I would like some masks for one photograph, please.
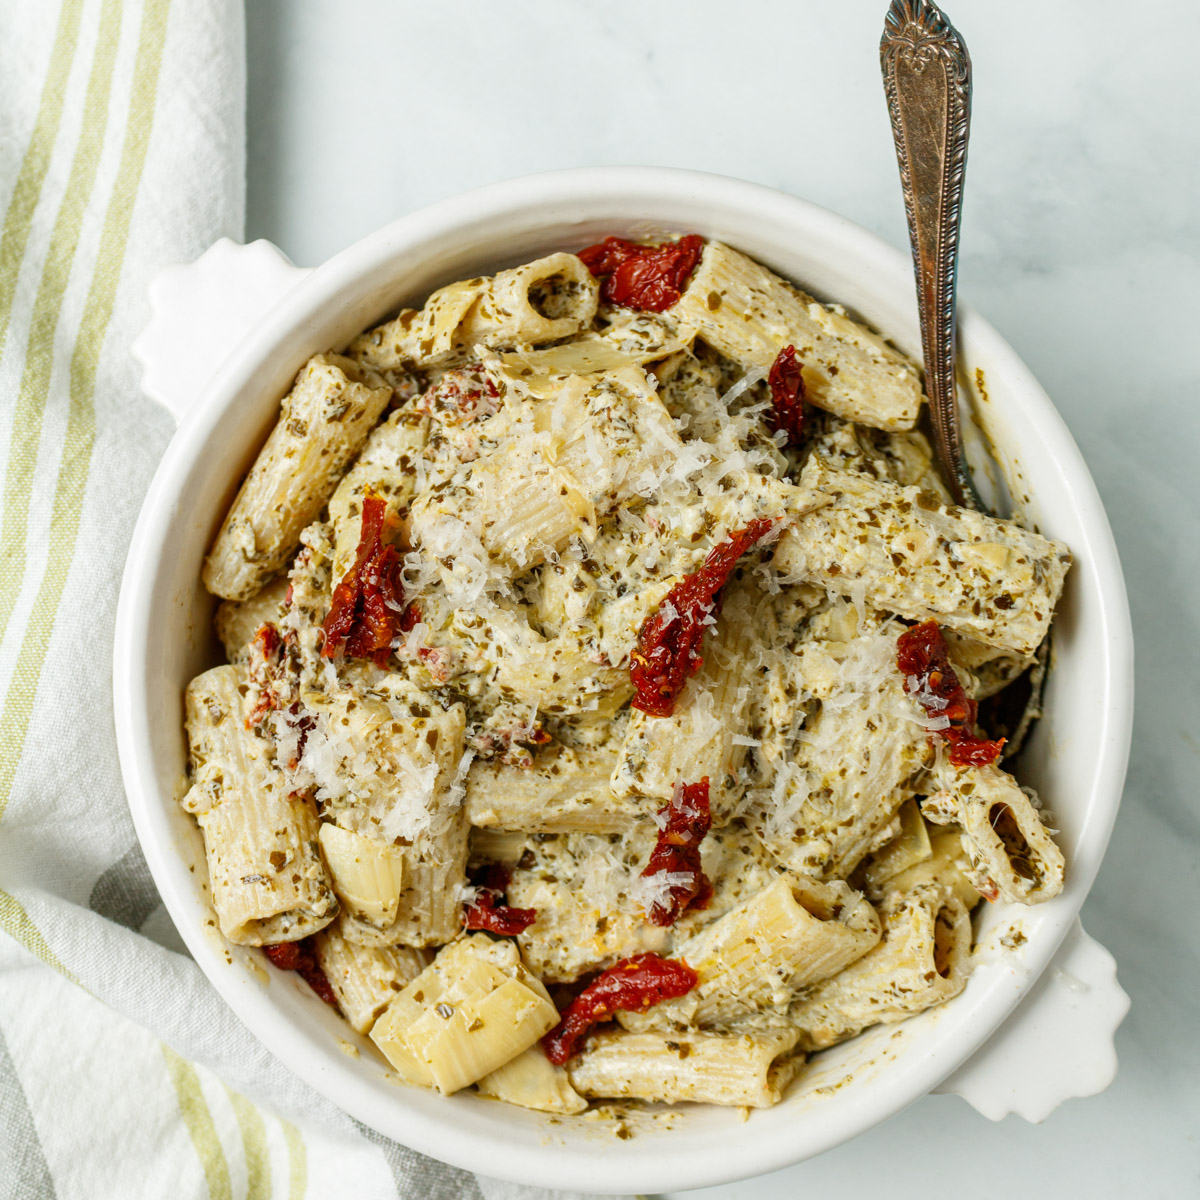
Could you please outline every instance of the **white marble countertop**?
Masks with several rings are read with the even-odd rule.
[[[1021,1190],[1090,1198],[1200,1195],[1200,940],[1193,915],[1200,910],[1200,607],[1200,399],[1195,329],[1200,310],[1200,76],[1193,61],[1200,29],[1196,0],[1163,0],[1149,11],[1114,0],[948,0],[975,62],[975,105],[963,233],[962,292],[1011,342],[1051,393],[1081,446],[1109,510],[1129,583],[1138,654],[1138,711],[1128,785],[1108,857],[1082,916],[1087,929],[1113,952],[1134,1008],[1117,1036],[1120,1076],[1103,1096],[1069,1102],[1038,1127],[1014,1117],[992,1125],[955,1097],[928,1097],[881,1127],[818,1159],[761,1179],[692,1194],[716,1200],[763,1200],[883,1185],[897,1198]],[[826,205],[903,246],[903,214],[876,59],[885,0],[749,0],[738,5],[683,0],[440,0],[250,0],[248,238],[270,238],[298,263],[311,266],[397,215],[471,186],[537,170],[576,165],[627,163],[689,166],[757,180]]]

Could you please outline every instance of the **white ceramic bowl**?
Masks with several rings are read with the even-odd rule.
[[[153,481],[130,551],[118,615],[115,676],[116,714],[123,770],[138,834],[167,907],[196,960],[245,1024],[293,1070],[345,1110],[386,1135],[456,1165],[528,1183],[610,1192],[679,1189],[755,1175],[821,1152],[881,1121],[938,1085],[972,1056],[1032,989],[1038,1030],[1005,1027],[1003,1054],[992,1050],[959,1071],[959,1089],[992,1117],[1014,1109],[1037,1118],[1065,1096],[1100,1090],[1113,1076],[1111,1035],[1125,1008],[1104,952],[1075,932],[1067,971],[1092,977],[1092,1000],[1083,1002],[1077,989],[1033,985],[1073,928],[1104,851],[1122,791],[1132,714],[1132,641],[1122,578],[1105,512],[1073,440],[1041,388],[991,326],[967,310],[961,314],[961,356],[969,378],[981,370],[988,396],[976,416],[998,449],[1005,475],[1040,529],[1066,541],[1076,557],[1058,619],[1046,714],[1025,757],[1026,775],[1055,813],[1068,863],[1067,887],[1056,900],[1033,909],[986,905],[976,924],[981,960],[965,992],[950,1004],[898,1026],[883,1027],[819,1056],[784,1103],[742,1122],[736,1112],[688,1106],[666,1127],[619,1141],[605,1122],[560,1121],[465,1094],[446,1098],[391,1083],[375,1053],[348,1056],[338,1042],[354,1035],[293,977],[263,969],[258,952],[227,948],[207,928],[199,831],[173,800],[186,767],[181,707],[186,681],[219,659],[209,626],[213,605],[198,583],[201,559],[238,483],[274,420],[279,399],[302,362],[442,284],[618,234],[655,230],[694,231],[729,242],[824,298],[840,301],[919,358],[913,286],[907,257],[835,214],[757,185],[689,172],[627,168],[572,171],[515,180],[446,201],[393,223],[305,276],[260,244],[246,250],[238,290],[274,295],[262,272],[290,271],[287,293],[238,345],[184,420]],[[227,242],[199,277],[172,277],[160,289],[160,308],[181,295],[193,307],[184,338],[171,339],[169,312],[140,345],[149,383],[171,378],[174,357],[219,336],[209,327],[239,306],[236,294],[219,302],[237,252]],[[1001,951],[997,938],[1016,922],[1027,939],[1017,952]],[[1050,1029],[1054,1050],[1033,1052],[1031,1040]]]

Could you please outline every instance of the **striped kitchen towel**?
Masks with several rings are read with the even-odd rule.
[[[194,258],[219,236],[241,236],[244,204],[244,38],[241,0],[4,0],[0,14],[0,465],[3,475],[0,604],[0,1198],[63,1198],[406,1197],[482,1200],[546,1195],[453,1170],[377,1136],[322,1099],[261,1048],[218,998],[182,946],[156,893],[127,812],[118,766],[110,700],[112,631],[122,564],[145,489],[173,428],[167,416],[141,396],[128,345],[147,319],[146,284],[159,267]]]

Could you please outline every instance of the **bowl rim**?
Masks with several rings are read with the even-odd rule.
[[[546,1145],[531,1153],[497,1135],[470,1133],[456,1124],[451,1105],[412,1104],[405,1110],[402,1129],[375,1111],[375,1096],[346,1069],[348,1059],[285,1021],[243,974],[230,971],[206,932],[192,922],[196,882],[174,855],[164,800],[155,781],[147,716],[151,701],[140,638],[151,618],[154,576],[178,507],[178,490],[232,402],[278,345],[328,302],[402,247],[419,247],[435,238],[523,213],[598,197],[613,203],[640,193],[650,206],[695,204],[698,194],[712,212],[774,214],[809,227],[812,236],[855,245],[856,255],[871,255],[892,278],[910,273],[907,256],[844,216],[774,189],[729,177],[675,168],[599,167],[527,175],[458,194],[395,220],[335,255],[298,283],[230,353],[172,439],[147,492],[127,556],[118,606],[114,644],[114,711],[122,772],[136,832],[168,911],[197,963],[251,1033],[322,1096],[382,1133],[455,1166],[545,1187],[597,1187],[607,1191],[676,1189],[711,1185],[779,1169],[832,1147],[872,1127],[928,1092],[978,1049],[1008,1016],[1051,959],[1073,923],[1099,868],[1121,797],[1132,731],[1133,640],[1127,598],[1113,536],[1094,482],[1062,418],[1024,363],[988,323],[965,305],[959,308],[960,339],[997,363],[1040,411],[1039,437],[1053,444],[1055,463],[1083,527],[1101,606],[1093,616],[1107,651],[1096,708],[1097,780],[1072,865],[1071,885],[1023,962],[1030,970],[1010,1000],[996,996],[970,1024],[917,1061],[894,1061],[833,1135],[800,1141],[747,1134],[749,1155],[731,1155],[719,1145],[711,1157],[678,1161],[669,1144],[654,1138],[655,1155],[614,1156],[611,1141],[588,1147]]]

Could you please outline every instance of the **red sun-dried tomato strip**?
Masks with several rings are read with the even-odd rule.
[[[643,953],[621,961],[603,973],[571,1002],[562,1015],[559,1024],[543,1037],[541,1044],[548,1059],[556,1065],[564,1065],[577,1051],[580,1043],[594,1025],[610,1018],[618,1011],[643,1012],[663,1001],[687,995],[699,982],[696,973],[683,961],[662,958],[652,953]]]
[[[695,234],[658,245],[645,245],[610,236],[600,243],[579,251],[578,255],[594,277],[604,277],[601,289],[602,298],[611,303],[641,311],[662,312],[676,304],[703,251],[704,240]]]
[[[246,729],[258,729],[274,713],[282,714],[283,723],[298,731],[297,739],[289,754],[288,766],[291,771],[296,769],[303,754],[309,733],[315,726],[315,717],[303,712],[299,700],[299,680],[293,657],[297,635],[291,630],[282,635],[273,623],[264,623],[257,631],[251,643],[248,661],[248,675],[253,688],[257,689],[253,707],[245,720]],[[280,729],[272,730],[278,744]]]
[[[794,345],[787,345],[779,352],[769,371],[768,382],[772,398],[771,426],[786,433],[788,444],[798,445],[802,439],[805,422],[805,394],[802,371],[802,364],[797,358]]]
[[[510,907],[504,899],[510,876],[508,869],[502,864],[488,864],[476,884],[479,889],[475,899],[464,907],[463,920],[464,928],[468,930],[483,930],[504,936],[515,936],[521,933],[537,920],[537,909]]]
[[[899,669],[906,677],[905,690],[916,698],[929,716],[947,718],[950,726],[930,734],[949,742],[949,760],[956,767],[988,765],[997,759],[1006,740],[983,740],[974,734],[978,705],[965,692],[950,662],[946,643],[936,622],[929,620],[908,629],[898,637],[897,661]]]
[[[705,909],[711,900],[713,887],[701,868],[700,846],[711,826],[708,776],[695,783],[677,784],[668,806],[659,810],[658,817],[666,818],[642,875],[648,877],[662,873],[687,876],[689,880],[669,885],[665,898],[653,902],[647,912],[648,919],[658,926],[670,926],[688,908]]]
[[[320,999],[335,1008],[339,1008],[337,998],[317,959],[312,938],[307,937],[298,941],[261,946],[265,955],[279,969],[296,971]]]
[[[283,670],[283,641],[276,626],[265,622],[256,632],[251,642],[248,663],[248,674],[250,682],[259,690],[254,707],[245,720],[246,729],[257,728],[271,712],[284,707],[280,690],[278,686]]]
[[[652,716],[670,716],[688,678],[698,670],[703,661],[699,651],[706,627],[707,618],[719,611],[719,592],[742,555],[772,530],[774,521],[759,517],[714,547],[701,567],[674,586],[653,614],[643,624],[630,662],[630,679],[637,691],[632,706]]]
[[[501,406],[501,391],[481,363],[477,362],[448,370],[417,399],[415,409],[449,425],[465,425],[484,419],[498,412]]]
[[[400,556],[395,547],[383,540],[387,505],[385,499],[369,494],[363,500],[361,533],[355,563],[334,589],[331,606],[323,624],[324,638],[323,655],[332,659],[340,650],[350,657],[370,659],[380,666],[387,665],[393,641],[401,627],[404,611]]]
[[[404,633],[411,632],[414,627],[422,621],[423,617],[421,608],[417,602],[413,600],[405,609],[399,621],[399,630]]]

